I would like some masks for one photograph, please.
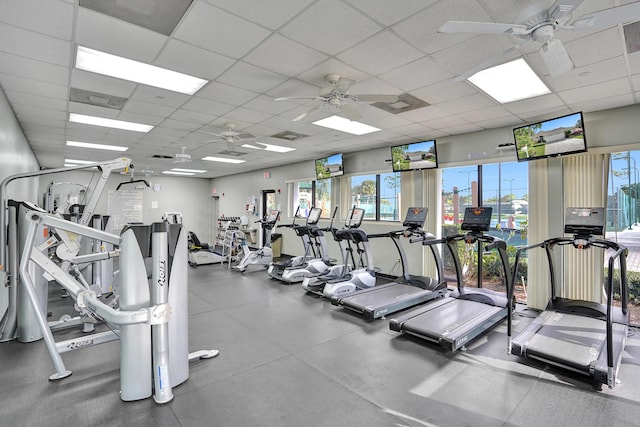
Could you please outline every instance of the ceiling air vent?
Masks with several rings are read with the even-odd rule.
[[[128,99],[106,94],[75,88],[71,88],[70,93],[70,101],[113,109],[121,110]]]
[[[173,159],[173,157],[172,156],[157,154],[155,154],[151,156],[151,158],[162,159]]]
[[[234,156],[239,157],[247,154],[247,152],[238,151],[233,149],[228,149],[217,153],[220,154]]]
[[[309,135],[302,134],[292,131],[284,131],[270,136],[272,137],[282,139],[289,141],[293,141],[304,138],[308,137]]]
[[[398,96],[398,100],[394,102],[389,103],[383,102],[377,102],[370,104],[373,106],[393,114],[397,114],[428,106],[431,105],[430,104],[414,96],[407,93],[405,93]]]

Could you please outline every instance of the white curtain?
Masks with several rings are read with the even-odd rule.
[[[599,207],[606,208],[608,174],[610,158],[610,154],[588,154],[584,155],[567,157],[563,159],[564,201],[564,208],[573,207]],[[591,248],[587,250],[576,250],[571,247],[566,247],[564,251],[564,268],[563,291],[561,295],[567,298],[598,302],[603,302],[602,285],[604,258],[604,248]]]

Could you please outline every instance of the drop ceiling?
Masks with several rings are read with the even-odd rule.
[[[118,153],[64,146],[67,140],[131,147],[124,155],[132,158],[137,170],[160,172],[176,167],[208,170],[199,176],[208,178],[270,168],[341,152],[345,153],[525,123],[577,111],[587,112],[635,104],[640,98],[640,55],[637,51],[638,27],[618,25],[603,29],[575,31],[557,30],[554,37],[563,42],[576,68],[555,78],[550,76],[533,42],[499,60],[503,62],[522,56],[553,92],[547,95],[501,105],[466,81],[455,81],[459,75],[514,45],[513,37],[505,34],[444,34],[435,32],[445,21],[456,20],[512,23],[524,9],[540,4],[548,8],[554,1],[434,0],[143,0],[119,1],[25,0],[3,2],[0,17],[0,84],[42,168],[62,167],[65,158],[100,161],[118,157]],[[416,107],[398,111],[361,102],[351,104],[362,117],[360,121],[383,130],[357,137],[311,124],[338,111],[330,107],[314,110],[297,123],[291,120],[316,106],[317,100],[274,101],[278,97],[319,95],[330,72],[355,80],[349,94],[395,94],[419,102]],[[208,84],[192,96],[75,69],[75,49],[80,45],[209,80]],[[199,159],[229,150],[228,144],[211,135],[225,131],[226,123],[233,123],[238,133],[255,137],[241,142],[274,144],[296,149],[285,153],[240,148],[243,164],[210,163]],[[153,129],[145,134],[68,122],[69,112],[154,125]],[[573,12],[577,16],[635,2],[620,0],[586,0]],[[191,163],[172,163],[174,156],[183,149],[193,158]],[[173,17],[167,7],[179,6]]]

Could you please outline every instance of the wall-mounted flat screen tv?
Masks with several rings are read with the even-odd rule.
[[[438,167],[436,144],[436,140],[429,140],[427,141],[417,142],[393,146],[391,148],[391,159],[393,172],[397,172],[436,168]]]
[[[578,153],[587,151],[587,145],[584,130],[582,112],[572,114],[516,128],[513,130],[518,161],[527,161]]]
[[[344,173],[343,162],[343,158],[341,153],[315,160],[316,179],[326,179],[343,175]]]

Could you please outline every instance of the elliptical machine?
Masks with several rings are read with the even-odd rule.
[[[300,207],[298,205],[292,224],[279,225],[279,227],[288,228],[292,228],[296,234],[301,238],[304,249],[304,255],[293,257],[283,261],[271,263],[268,268],[267,273],[271,278],[281,280],[285,269],[293,267],[298,267],[303,265],[311,259],[317,258],[316,247],[312,244],[309,231],[311,227],[315,226],[319,220],[321,213],[321,209],[315,208],[311,209],[304,225],[299,225],[295,223]]]
[[[253,265],[268,266],[273,260],[273,254],[271,246],[271,237],[272,231],[278,219],[280,212],[279,210],[271,210],[267,218],[255,221],[257,223],[261,223],[264,230],[266,229],[264,246],[260,249],[255,251],[250,250],[246,243],[246,239],[241,240],[241,246],[243,253],[242,259],[235,265],[231,269],[244,273],[249,265]]]
[[[328,257],[328,250],[324,234],[324,232],[333,230],[333,224],[338,208],[336,205],[332,215],[330,226],[326,228],[322,228],[315,226],[309,228],[309,235],[317,249],[316,250],[317,257],[306,261],[303,265],[288,267],[282,273],[281,280],[288,283],[295,283],[303,281],[307,277],[320,276],[329,272],[329,268],[336,262]],[[321,214],[321,209],[317,208],[311,210],[318,210]]]
[[[356,228],[360,226],[359,222],[353,220],[354,216],[353,209],[349,209],[345,221],[344,229],[340,229],[333,227],[329,227],[334,239],[338,244],[340,248],[341,258],[342,263],[329,266],[327,272],[319,276],[309,276],[304,278],[302,282],[303,289],[310,293],[313,293],[322,296],[324,288],[327,282],[334,281],[345,278],[349,272],[356,268],[358,264],[355,259],[353,246],[348,236],[350,234],[344,231],[350,228]],[[364,216],[356,213],[355,218]]]
[[[364,216],[364,209],[354,208],[351,213],[351,217],[349,221],[349,228],[335,232],[342,238],[345,238],[354,244],[359,255],[359,261],[360,267],[355,269],[348,273],[345,277],[327,281],[323,289],[323,296],[330,299],[335,296],[347,294],[359,289],[365,289],[375,286],[376,282],[376,276],[372,253],[366,232],[358,227],[361,223]],[[357,223],[356,227],[352,226]]]

